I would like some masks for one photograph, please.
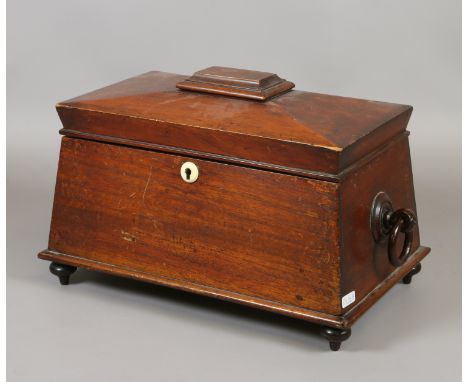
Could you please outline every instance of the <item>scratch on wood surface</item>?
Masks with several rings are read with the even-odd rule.
[[[122,230],[121,232],[122,236],[121,237],[122,239],[130,242],[134,242],[136,241],[136,237],[130,233]]]
[[[145,197],[148,186],[152,175],[153,168],[151,165],[150,170],[150,172],[145,186],[142,198],[143,202],[145,201]]]

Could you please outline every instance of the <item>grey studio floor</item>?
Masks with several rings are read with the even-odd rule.
[[[208,1],[84,0],[79,2],[16,0],[8,1],[7,108],[7,374],[8,382],[159,381],[381,381],[461,381],[461,147],[460,86],[461,72],[460,1],[434,0],[281,2],[277,1],[239,2]],[[38,251],[46,249],[60,142],[60,122],[54,110],[55,103],[151,69],[187,74],[212,65],[218,65],[272,71],[296,83],[298,89],[414,105],[414,112],[409,125],[414,178],[422,245],[432,246],[432,253],[422,262],[423,268],[410,285],[396,285],[354,325],[352,335],[339,352],[331,352],[315,325],[157,286],[83,270],[76,272],[69,286],[60,286],[56,277],[48,272],[48,262],[36,259]]]

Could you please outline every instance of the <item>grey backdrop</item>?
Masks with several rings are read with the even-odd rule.
[[[362,381],[455,381],[461,378],[461,10],[461,2],[444,0],[232,1],[79,0],[9,0],[7,6],[7,199],[7,297],[8,381],[18,381],[240,381],[337,381],[346,378]],[[398,285],[353,327],[353,335],[340,352],[332,354],[312,326],[150,285],[85,271],[77,272],[73,285],[62,287],[48,272],[48,263],[36,259],[36,252],[46,249],[60,139],[57,133],[60,123],[53,106],[57,102],[149,70],[160,70],[186,74],[211,65],[219,65],[271,71],[294,81],[298,89],[409,104],[415,107],[409,127],[422,242],[434,250],[423,264],[423,272],[408,286]]]

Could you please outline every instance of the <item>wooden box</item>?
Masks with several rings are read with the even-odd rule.
[[[349,337],[352,324],[398,281],[409,283],[430,249],[420,245],[410,159],[407,125],[413,107],[401,105],[292,90],[294,84],[270,73],[211,67],[189,77],[161,72],[150,72],[58,104],[57,109],[64,126],[48,248],[39,254],[39,258],[52,261],[50,269],[66,285],[77,266],[146,281],[264,309],[323,325],[322,333],[334,351]]]

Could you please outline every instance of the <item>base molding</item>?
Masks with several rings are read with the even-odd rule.
[[[75,267],[79,267],[143,281],[174,288],[215,298],[233,302],[253,307],[331,327],[342,329],[348,329],[363,314],[384,294],[404,277],[430,252],[429,248],[420,246],[403,265],[397,268],[383,281],[342,316],[338,316],[259,298],[195,283],[184,280],[169,278],[158,275],[146,273],[72,255],[62,253],[49,249],[39,252],[38,258]]]

